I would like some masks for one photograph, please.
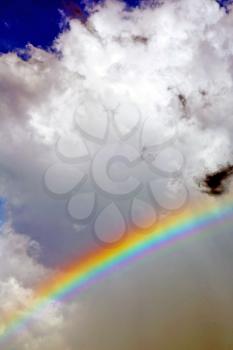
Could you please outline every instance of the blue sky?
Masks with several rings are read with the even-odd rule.
[[[16,0],[2,0],[0,4],[0,52],[7,52],[15,49],[16,48],[24,48],[28,43],[45,48],[50,47],[54,39],[61,30],[62,15],[60,10],[62,10],[69,15],[76,5],[82,9],[85,9],[81,1],[72,1],[56,0],[22,0],[24,1]],[[134,6],[138,4],[138,0],[127,0],[127,4]]]
[[[1,52],[6,52],[16,48],[24,48],[29,42],[36,46],[40,46],[45,47],[50,46],[54,38],[60,30],[59,25],[61,19],[61,15],[59,12],[59,8],[61,4],[60,0],[47,1],[45,0],[38,1],[28,0],[20,1],[16,0],[8,1],[2,0],[0,7],[0,48]]]
[[[72,1],[72,6],[70,0],[22,0],[1,0],[0,7],[0,52],[5,53],[20,48],[24,48],[28,43],[32,43],[35,46],[46,48],[50,47],[54,39],[62,29],[61,24],[62,20],[61,9],[65,12],[69,14],[72,8],[76,5],[83,9],[84,7],[82,1]],[[130,6],[138,6],[139,0],[124,0]],[[226,6],[233,0],[218,0],[221,6]],[[88,2],[95,2],[95,1],[92,0]]]

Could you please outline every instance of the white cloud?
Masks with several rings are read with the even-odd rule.
[[[156,141],[159,137],[176,129],[176,147],[185,155],[185,166],[183,175],[190,192],[194,194],[198,189],[195,180],[204,174],[232,161],[232,86],[232,14],[226,15],[214,1],[192,0],[166,1],[163,6],[154,9],[148,8],[125,12],[121,3],[109,2],[93,13],[86,25],[76,20],[71,21],[71,30],[64,33],[57,39],[55,46],[63,53],[60,60],[42,50],[31,47],[32,57],[29,62],[23,62],[13,54],[4,55],[0,58],[2,82],[1,95],[2,122],[0,148],[2,188],[1,193],[7,198],[13,214],[13,222],[19,232],[26,227],[29,234],[43,245],[49,244],[49,249],[58,250],[57,256],[50,260],[58,261],[62,252],[64,231],[67,236],[66,243],[68,252],[74,246],[81,245],[81,249],[89,244],[90,238],[77,239],[74,228],[65,215],[65,202],[51,200],[43,187],[43,176],[47,168],[56,160],[55,145],[58,138],[71,132],[77,134],[77,122],[84,121],[90,131],[92,127],[97,134],[103,129],[104,117],[96,115],[95,111],[107,108],[109,118],[116,107],[130,100],[140,112],[142,122],[149,117],[155,122],[152,138]],[[119,129],[126,130],[134,119],[130,117]],[[76,240],[77,244],[67,242]],[[94,109],[90,111],[91,102]]]
[[[70,22],[71,30],[64,33],[57,39],[55,45],[63,53],[60,60],[51,54],[31,47],[32,57],[28,62],[23,62],[13,54],[0,56],[0,106],[1,120],[0,143],[0,192],[7,200],[12,216],[12,225],[19,232],[24,232],[41,244],[41,260],[46,264],[56,264],[76,250],[80,252],[94,242],[89,231],[78,232],[66,214],[66,203],[49,196],[44,187],[43,178],[46,169],[60,157],[55,151],[55,144],[59,137],[77,132],[77,122],[88,123],[101,133],[106,115],[111,118],[118,107],[130,100],[139,112],[142,123],[150,116],[155,123],[154,131],[156,140],[163,135],[170,134],[176,125],[176,140],[172,143],[185,157],[184,179],[191,195],[198,195],[196,178],[225,164],[233,162],[232,150],[233,130],[232,114],[233,110],[233,61],[232,26],[233,14],[226,15],[213,0],[178,0],[166,2],[163,6],[154,9],[148,8],[125,12],[122,4],[110,1],[93,13],[85,26],[75,19]],[[104,285],[101,293],[97,290],[82,299],[84,307],[78,304],[65,307],[56,304],[43,315],[21,339],[15,338],[17,349],[76,350],[78,346],[91,350],[120,348],[124,350],[142,348],[140,341],[148,340],[148,349],[153,348],[156,341],[151,326],[160,322],[157,335],[162,349],[170,348],[166,339],[166,328],[171,332],[176,326],[174,317],[170,320],[170,310],[174,308],[182,321],[177,333],[177,348],[181,348],[186,318],[195,319],[195,332],[188,328],[186,342],[191,350],[190,339],[198,335],[201,344],[201,329],[198,324],[202,318],[201,326],[205,328],[205,317],[201,312],[204,295],[210,298],[206,311],[209,325],[215,314],[211,309],[211,295],[202,290],[191,305],[191,291],[193,286],[190,278],[188,287],[180,282],[192,272],[192,268],[177,279],[177,294],[170,294],[169,273],[165,274],[162,285],[168,291],[164,300],[160,289],[154,300],[153,294],[157,287],[150,280],[150,266],[145,266],[147,278],[145,295],[140,289],[141,284],[135,275],[131,285],[127,278],[110,280],[110,287]],[[1,314],[5,315],[8,307],[17,307],[25,303],[33,291],[33,286],[48,270],[37,261],[37,244],[26,236],[14,233],[14,229],[7,227],[0,238],[0,258],[2,262],[0,277]],[[200,349],[206,349],[211,339],[220,346],[229,336],[224,317],[229,314],[225,302],[218,327],[210,332]],[[203,250],[203,265],[217,254],[219,261],[224,258],[224,250],[211,246]],[[185,294],[180,286],[188,289],[189,300],[183,307],[179,298],[179,292],[185,299]],[[160,306],[160,301],[168,303],[171,299],[181,307],[180,315],[177,305]],[[227,289],[218,297],[232,302]],[[130,117],[120,129],[125,131],[133,122]],[[216,283],[219,288],[223,282],[231,288],[224,278]],[[186,265],[190,263],[190,257],[187,253],[184,258]],[[210,266],[206,274],[213,276],[213,270]],[[150,310],[147,301],[157,306]],[[138,288],[133,299],[130,292]],[[100,117],[94,111],[102,109]],[[143,311],[137,308],[138,299]],[[219,263],[220,273],[224,265]],[[108,295],[110,290],[109,300],[102,295]],[[119,327],[117,339],[115,331]],[[196,303],[199,309],[196,315]]]
[[[39,247],[37,242],[31,240],[26,236],[15,233],[10,224],[6,224],[3,228],[0,238],[0,263],[1,267],[0,278],[0,326],[1,332],[8,327],[8,320],[12,314],[15,315],[25,311],[33,299],[33,291],[36,285],[42,280],[48,277],[52,271],[46,268],[38,262],[39,252]],[[49,350],[54,349],[68,349],[64,343],[62,332],[64,326],[64,322],[62,305],[57,302],[53,302],[33,316],[29,324],[24,328],[18,332],[13,333],[7,341],[1,343],[1,348],[5,350],[11,346],[21,350],[32,349],[39,349],[42,347]]]

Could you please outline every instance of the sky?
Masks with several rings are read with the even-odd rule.
[[[67,24],[64,21],[63,15],[74,16],[71,9],[75,8],[75,5],[80,7],[80,9],[84,11],[85,7],[84,2],[80,1],[54,0],[48,1],[44,0],[40,1],[26,0],[22,1],[16,0],[6,1],[8,0],[2,0],[0,6],[0,52],[3,53],[18,49],[24,49],[29,43],[47,49],[52,46],[54,39],[61,31],[65,29]],[[141,1],[135,0],[128,0],[124,2],[130,7],[134,7],[139,5]],[[231,2],[231,0],[218,0],[219,5],[227,7]],[[92,1],[88,4],[96,2]]]
[[[220,209],[225,198],[232,200],[233,133],[232,111],[233,75],[233,15],[229,1],[195,0],[171,0],[141,4],[110,1],[96,5],[92,3],[83,10],[85,5],[63,1],[12,1],[0,3],[0,167],[0,331],[7,323],[8,315],[21,310],[35,293],[35,287],[47,276],[53,275],[70,256],[83,256],[86,251],[117,244],[132,229],[146,234],[157,223],[178,212],[192,203],[206,201]],[[142,350],[199,349],[233,349],[232,326],[233,285],[232,280],[233,253],[232,220],[213,229],[202,232],[204,237],[182,242],[117,272],[69,303],[55,302],[38,314],[20,334],[11,337],[3,350],[75,350],[79,349],[98,350]]]
[[[0,200],[0,226],[3,224],[5,219],[4,218],[4,210],[5,212],[4,208],[5,202],[3,198],[1,199]]]
[[[2,1],[0,7],[1,22],[0,23],[0,52],[6,52],[18,49],[24,49],[28,43],[48,49],[52,44],[56,36],[66,27],[65,23],[62,25],[64,13],[69,16],[74,16],[73,10],[79,6],[82,11],[84,12],[85,7],[82,1],[68,1],[58,0],[44,1],[46,0],[38,1],[27,0],[21,1],[14,0],[12,1]],[[130,0],[127,5],[134,6],[138,5],[138,0]]]

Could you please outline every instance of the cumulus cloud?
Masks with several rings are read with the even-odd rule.
[[[232,30],[233,13],[226,14],[214,0],[173,0],[152,8],[146,6],[130,11],[125,10],[123,4],[110,1],[95,8],[86,24],[71,19],[70,30],[60,35],[53,45],[61,52],[60,58],[31,46],[31,59],[24,63],[13,53],[0,56],[0,109],[1,113],[0,150],[0,192],[7,200],[12,216],[12,227],[5,227],[0,238],[0,254],[3,264],[0,274],[1,315],[6,315],[8,308],[20,308],[32,294],[34,284],[49,271],[43,265],[56,265],[68,255],[81,253],[88,247],[98,244],[85,220],[78,223],[67,214],[67,197],[65,192],[59,196],[51,194],[45,186],[45,174],[52,164],[57,163],[64,165],[63,173],[54,173],[54,186],[67,187],[68,196],[73,195],[76,188],[65,167],[73,167],[76,154],[72,145],[83,140],[89,151],[95,155],[105,144],[126,143],[135,149],[144,165],[133,174],[143,183],[147,183],[150,179],[145,176],[144,167],[168,146],[183,156],[184,164],[179,174],[191,197],[204,196],[197,184],[205,175],[233,163],[232,151],[233,121]],[[156,344],[162,349],[170,349],[170,340],[166,336],[167,328],[177,342],[172,348],[204,349],[227,346],[231,341],[224,318],[228,317],[227,303],[231,301],[227,282],[228,269],[222,280],[217,278],[216,286],[220,287],[226,283],[228,290],[217,291],[212,300],[213,272],[212,264],[216,255],[219,262],[218,277],[223,271],[223,265],[229,262],[224,254],[226,248],[217,250],[215,242],[202,248],[198,245],[195,254],[203,253],[199,263],[209,265],[204,276],[210,276],[212,283],[199,288],[202,278],[198,277],[195,287],[198,294],[191,294],[194,286],[190,276],[194,276],[190,255],[185,253],[181,263],[172,261],[170,266],[176,266],[173,279],[164,259],[155,277],[149,263],[131,273],[132,282],[122,276],[81,298],[81,303],[68,306],[54,305],[20,338],[15,340],[17,349],[75,350],[79,347],[89,349],[142,349],[146,340],[146,349],[153,349]],[[88,179],[83,192],[95,192],[103,196],[97,202],[101,211],[107,204],[108,197],[97,191],[107,184],[92,184]],[[216,298],[223,309],[218,325],[211,325],[212,318],[216,319],[214,306]],[[155,179],[163,172],[171,158],[168,153],[168,158],[160,158],[160,173],[152,174]],[[78,162],[76,166],[87,173],[91,172],[89,166]],[[128,207],[121,200],[118,205],[127,217]],[[40,242],[42,265],[38,263],[38,244],[33,241]],[[144,274],[148,276],[143,292],[141,278]],[[101,165],[93,177],[101,180]],[[200,340],[197,346],[189,342],[195,336]],[[205,297],[210,301],[203,312],[203,306]],[[181,322],[175,335],[174,330],[180,317]],[[163,198],[159,201],[166,207],[168,202]],[[190,267],[182,271],[182,264]],[[145,199],[144,191],[138,198]],[[120,330],[116,341],[116,328]],[[188,278],[187,286],[183,281]],[[172,293],[174,284],[177,289]],[[162,271],[168,272],[161,276]]]
[[[162,143],[175,132],[175,140],[170,140],[170,145],[180,151],[185,159],[185,166],[182,170],[182,177],[190,193],[198,192],[198,182],[206,174],[232,162],[232,75],[231,71],[232,63],[232,14],[226,15],[216,2],[199,0],[195,1],[167,1],[161,6],[125,11],[122,3],[108,2],[96,9],[85,24],[75,20],[70,21],[70,30],[62,34],[53,45],[62,53],[60,59],[42,50],[30,47],[32,59],[25,63],[13,54],[1,55],[2,94],[1,107],[2,124],[1,133],[1,154],[2,194],[7,197],[13,212],[13,221],[19,232],[26,226],[29,234],[44,246],[50,245],[45,254],[48,260],[58,261],[64,249],[82,249],[90,244],[90,235],[86,232],[81,236],[76,234],[75,227],[64,214],[66,203],[50,199],[43,186],[43,177],[47,168],[57,160],[56,141],[65,137],[70,139],[72,134],[79,135],[80,127],[85,136],[85,127],[100,135],[104,128],[106,121],[116,121],[118,131],[125,133],[133,126],[135,113],[131,108],[120,114],[119,106],[126,106],[130,102],[139,113],[141,126],[146,122],[143,144],[139,147],[135,140],[131,142],[140,152],[152,144]],[[99,145],[88,144],[88,147],[97,150]],[[116,140],[110,133],[109,144]],[[50,254],[52,247],[55,253],[53,259]],[[95,190],[90,184],[86,191]],[[64,231],[67,235],[64,247]],[[145,174],[139,174],[143,180]]]
[[[43,279],[49,276],[53,272],[38,262],[40,248],[37,242],[33,241],[26,236],[21,234],[16,234],[9,223],[3,226],[0,238],[0,262],[1,266],[0,279],[0,325],[1,333],[8,327],[8,321],[12,315],[19,315],[26,310],[33,298],[35,286]],[[62,332],[64,322],[62,306],[55,302],[51,302],[44,310],[33,316],[29,325],[18,333],[13,334],[11,338],[6,342],[1,342],[1,349],[16,348],[21,350],[32,349],[40,349],[42,345],[46,349],[68,349],[64,343]]]
[[[122,3],[108,2],[95,10],[85,24],[75,20],[70,21],[70,30],[63,33],[54,44],[57,50],[61,52],[60,59],[42,50],[31,47],[31,59],[27,62],[23,62],[13,54],[1,56],[2,96],[1,103],[2,117],[1,152],[2,194],[7,197],[14,213],[13,218],[19,232],[26,224],[33,238],[41,240],[42,245],[46,245],[46,241],[56,245],[55,250],[62,249],[58,242],[63,243],[63,230],[75,241],[75,228],[61,213],[65,211],[63,201],[54,202],[45,192],[43,185],[43,176],[47,168],[57,160],[56,141],[65,137],[78,136],[80,129],[85,135],[86,129],[98,135],[104,132],[106,121],[115,122],[117,130],[125,135],[133,126],[135,112],[127,105],[130,101],[139,114],[141,126],[145,124],[146,131],[141,147],[134,141],[128,141],[140,152],[151,145],[166,142],[166,137],[175,133],[175,140],[170,140],[170,145],[180,151],[185,159],[185,166],[182,170],[182,177],[190,193],[198,193],[198,181],[206,174],[232,162],[232,75],[231,71],[232,63],[232,13],[226,15],[216,2],[199,0],[195,1],[167,1],[161,6],[125,11]],[[90,237],[77,240],[81,247],[89,245]],[[54,227],[54,217],[62,217],[62,222]],[[98,149],[98,144],[88,144],[89,149]],[[44,231],[52,231],[53,238],[49,239]],[[110,132],[108,143],[115,141],[113,136]],[[123,104],[125,112],[118,112]],[[67,251],[73,244],[69,245],[66,239]],[[40,225],[40,234],[35,228]],[[88,190],[93,190],[90,184]],[[55,235],[60,238],[53,239]]]

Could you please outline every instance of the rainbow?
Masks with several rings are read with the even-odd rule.
[[[182,212],[169,216],[163,220],[155,227],[145,234],[139,230],[133,231],[121,242],[109,248],[104,247],[100,247],[96,250],[78,259],[74,259],[68,263],[46,280],[41,283],[35,290],[34,296],[27,308],[19,313],[18,312],[10,316],[0,334],[0,342],[4,342],[11,336],[23,329],[32,319],[34,315],[42,310],[52,302],[57,301],[63,301],[67,298],[72,298],[79,293],[100,279],[118,269],[167,245],[196,234],[201,234],[221,223],[233,217],[233,203],[229,200],[217,206],[215,204],[205,203],[185,208]]]

